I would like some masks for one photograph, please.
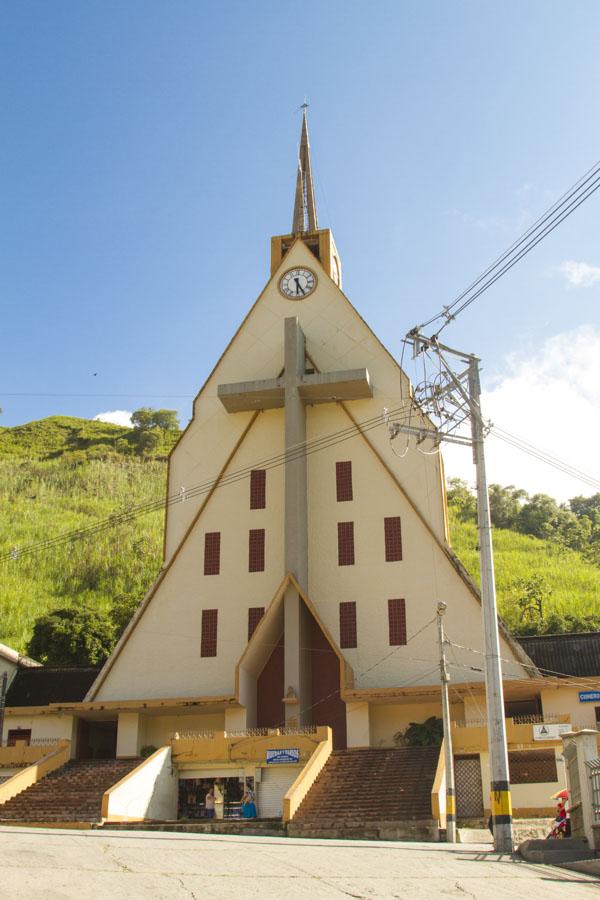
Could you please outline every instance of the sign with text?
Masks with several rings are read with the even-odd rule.
[[[579,693],[579,702],[600,702],[600,691],[584,691]]]
[[[541,724],[533,725],[533,739],[537,741],[550,740],[554,740],[555,741],[560,739],[561,734],[572,731],[572,727],[570,723],[561,723],[559,724]]]
[[[300,761],[300,752],[298,748],[286,748],[284,749],[268,749],[266,752],[266,763],[271,764],[296,763]]]

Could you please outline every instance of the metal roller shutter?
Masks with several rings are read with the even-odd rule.
[[[261,775],[261,782],[257,786],[258,815],[262,818],[270,818],[281,817],[283,813],[283,799],[287,791],[301,771],[302,767],[295,767],[281,766],[283,767],[262,768]]]

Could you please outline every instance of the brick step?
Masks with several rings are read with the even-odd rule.
[[[357,827],[366,822],[381,822],[428,821],[432,820],[431,805],[431,792],[439,755],[439,748],[405,748],[396,750],[358,750],[334,751],[302,803],[293,820],[295,826],[314,829],[341,826],[349,828]]]
[[[140,763],[138,759],[124,761],[106,760],[90,761],[72,761],[51,773],[39,782],[14,797],[0,806],[0,821],[98,821],[101,817],[101,805],[104,792],[119,781]]]

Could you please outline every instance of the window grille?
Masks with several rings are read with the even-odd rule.
[[[397,646],[406,645],[407,641],[406,618],[406,605],[404,599],[388,599],[388,606],[389,632],[389,640],[390,646]]]
[[[256,628],[264,615],[265,608],[263,607],[248,608],[248,641],[250,640]]]
[[[513,751],[508,753],[510,780],[511,784],[522,784],[556,782],[558,778],[555,754],[554,750],[541,750],[537,751]]]
[[[251,471],[250,480],[250,509],[264,509],[266,506],[266,470],[261,469]]]
[[[265,529],[251,529],[249,533],[249,572],[255,572],[264,571],[265,565]]]
[[[220,532],[210,532],[205,534],[204,563],[204,575],[218,575],[220,572],[220,540],[221,536]]]
[[[354,542],[354,522],[338,522],[338,563],[340,566],[345,565],[352,565],[355,563]]]
[[[352,601],[349,602],[340,602],[339,607],[340,631],[340,648],[357,648],[357,630],[356,603]]]
[[[216,657],[217,653],[217,631],[218,609],[202,609],[201,630],[201,657]]]
[[[336,493],[338,502],[349,501],[353,501],[352,478],[352,465],[351,461],[343,461],[341,462],[336,462]]]
[[[386,517],[384,520],[385,544],[385,557],[386,561],[402,561],[402,555],[401,518],[398,516],[396,517]]]

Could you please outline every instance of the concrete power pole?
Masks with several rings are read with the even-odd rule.
[[[471,405],[471,427],[473,447],[473,457],[476,468],[477,492],[477,513],[480,554],[481,589],[484,631],[486,703],[488,716],[488,739],[491,781],[490,787],[495,849],[499,852],[512,853],[513,847],[512,814],[500,650],[489,500],[484,451],[483,421],[481,416],[480,393],[479,360],[472,357],[469,362],[469,390]]]
[[[437,607],[437,619],[440,654],[440,672],[442,701],[445,759],[446,785],[446,841],[452,843],[456,842],[456,806],[451,723],[448,690],[449,677],[446,664],[445,651],[445,639],[443,625],[443,616],[446,610],[446,602],[440,601]]]
[[[436,447],[442,441],[471,446],[476,469],[478,530],[480,551],[481,590],[485,655],[485,677],[491,783],[490,793],[495,849],[499,852],[508,853],[513,851],[512,814],[504,708],[490,513],[484,451],[485,424],[481,413],[480,396],[479,359],[473,355],[453,349],[440,343],[435,335],[428,339],[415,329],[407,335],[406,342],[413,346],[413,358],[434,353],[438,362],[434,377],[424,380],[414,400],[420,410],[441,423],[435,431],[426,425],[406,425],[401,422],[387,424],[392,440],[399,432],[414,436],[418,442],[430,437]],[[461,372],[456,373],[444,356],[448,353],[467,367]],[[471,427],[470,435],[461,434],[459,429],[468,419]]]
[[[8,674],[5,670],[0,680],[0,747],[2,743],[2,739],[4,723],[4,716],[6,701],[6,696],[8,680]]]

